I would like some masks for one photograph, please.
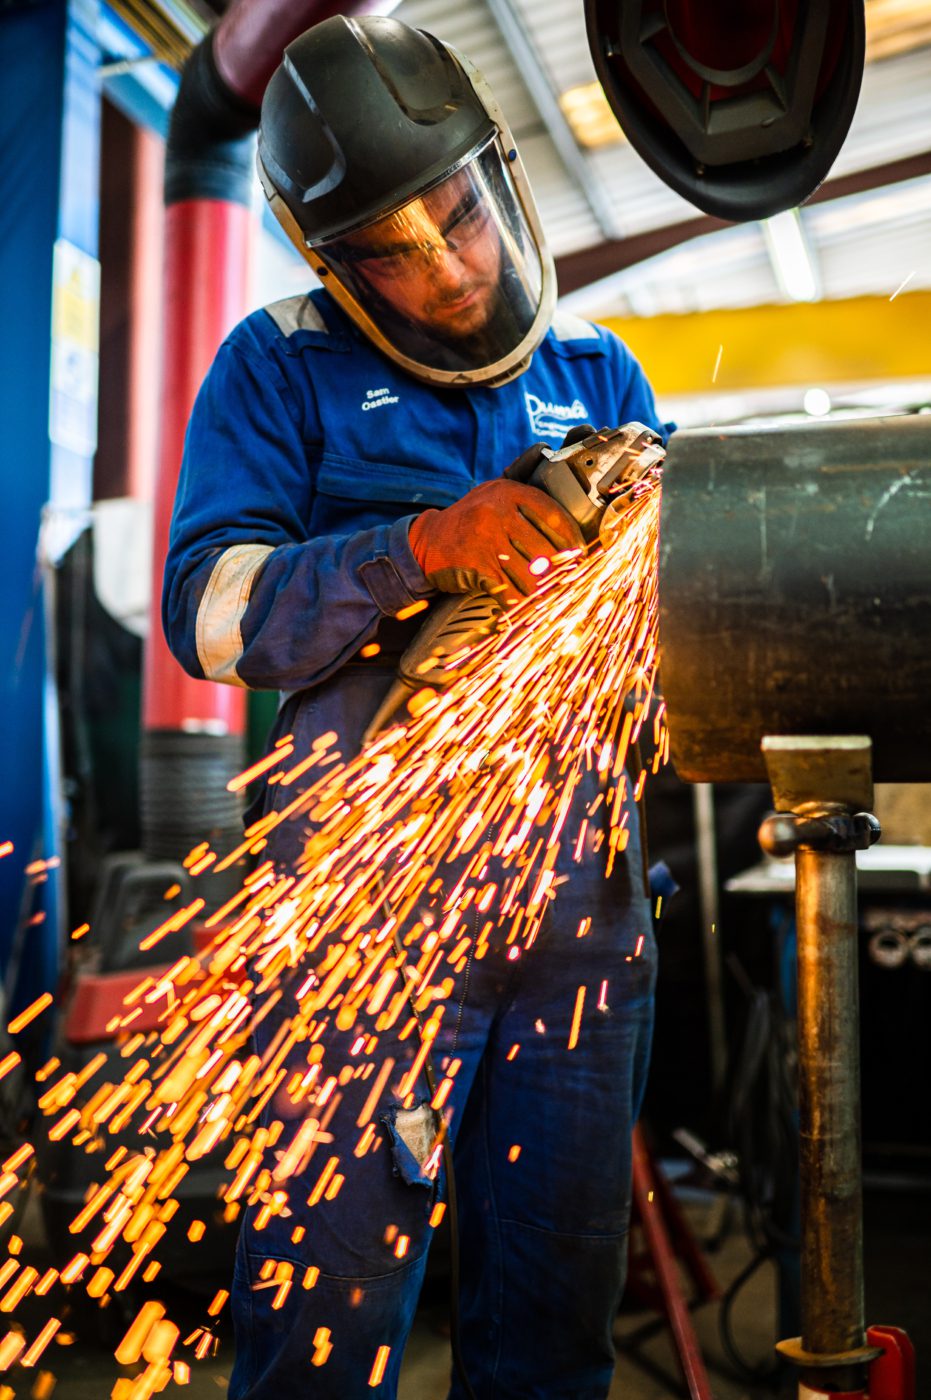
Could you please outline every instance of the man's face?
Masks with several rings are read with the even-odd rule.
[[[494,219],[465,172],[458,172],[428,194],[345,240],[356,252],[356,268],[376,293],[403,317],[425,327],[441,338],[463,338],[482,331],[492,316],[498,288],[501,260],[501,246]]]

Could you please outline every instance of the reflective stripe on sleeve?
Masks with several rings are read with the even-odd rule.
[[[198,659],[206,677],[211,680],[244,687],[236,669],[243,652],[241,622],[248,604],[256,574],[272,550],[272,546],[255,544],[239,544],[224,551],[215,564],[198,610],[195,635]]]

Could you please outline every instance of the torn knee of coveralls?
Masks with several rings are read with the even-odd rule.
[[[440,1127],[439,1116],[426,1099],[411,1109],[391,1105],[379,1118],[390,1136],[395,1172],[406,1184],[432,1186],[437,1176],[440,1156],[437,1139]]]

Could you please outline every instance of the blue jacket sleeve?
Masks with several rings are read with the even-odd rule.
[[[347,534],[307,538],[314,492],[311,462],[319,444],[319,426],[304,422],[287,382],[272,359],[259,360],[229,340],[219,351],[195,404],[188,430],[164,576],[163,623],[170,650],[193,676],[256,688],[297,690],[325,679],[373,635],[382,620],[432,592],[407,543],[410,517]]]

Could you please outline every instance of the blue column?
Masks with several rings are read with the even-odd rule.
[[[0,329],[0,457],[2,596],[0,611],[0,843],[12,841],[14,850],[0,859],[0,973],[14,979],[13,1008],[54,987],[64,926],[62,867],[53,865],[39,881],[25,873],[31,861],[64,860],[62,789],[59,765],[57,705],[49,663],[48,594],[41,557],[55,559],[81,524],[91,496],[91,474],[96,428],[97,229],[100,114],[95,0],[49,0],[0,9],[0,157],[4,198],[0,210],[0,286],[4,290]]]

